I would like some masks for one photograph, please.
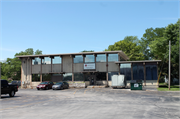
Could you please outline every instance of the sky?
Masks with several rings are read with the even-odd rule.
[[[52,54],[73,53],[77,53],[86,50],[103,51],[108,48],[109,45],[113,45],[114,43],[124,39],[124,37],[129,36],[137,36],[140,40],[147,28],[156,28],[165,27],[172,23],[175,24],[180,16],[180,0],[110,0],[94,0],[90,1],[86,0],[63,0],[0,0],[0,61],[5,60],[8,58],[14,58],[14,55],[29,48],[33,48],[35,52],[37,49],[41,50],[43,54]]]

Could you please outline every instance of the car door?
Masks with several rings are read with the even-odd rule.
[[[7,81],[1,80],[1,91],[6,94],[9,93],[9,89],[10,89],[8,85]]]

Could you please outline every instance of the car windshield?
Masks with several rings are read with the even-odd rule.
[[[39,83],[42,84],[48,84],[48,82],[41,82],[43,83]]]
[[[59,84],[63,84],[63,82],[57,82],[56,85]]]

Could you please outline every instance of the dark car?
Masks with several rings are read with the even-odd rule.
[[[1,80],[1,95],[4,94],[9,94],[10,97],[14,97],[15,94],[18,90],[18,86],[14,84],[8,84],[8,81],[6,80]]]
[[[10,83],[13,84],[14,84],[18,86],[19,88],[21,85],[21,81],[14,80]]]
[[[61,90],[66,88],[67,90],[69,88],[69,84],[66,82],[57,82],[56,84],[52,86],[53,91],[54,90],[57,89],[61,89]]]
[[[48,89],[52,89],[52,86],[55,84],[53,82],[49,81],[44,81],[42,82],[37,86],[37,90],[43,89],[48,90]]]

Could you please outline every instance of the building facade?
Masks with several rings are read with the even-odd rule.
[[[62,81],[66,81],[72,83],[84,82],[86,86],[91,85],[106,85],[111,86],[111,76],[115,74],[121,74],[126,75],[127,81],[140,79],[144,81],[144,85],[156,85],[158,73],[157,71],[158,67],[158,63],[161,60],[151,61],[127,61],[128,57],[121,51],[105,51],[103,52],[84,52],[78,53],[58,54],[38,55],[34,55],[16,56],[22,61],[21,70],[21,84],[22,88],[33,88],[37,86],[40,82],[45,81],[51,81],[55,82]]]

